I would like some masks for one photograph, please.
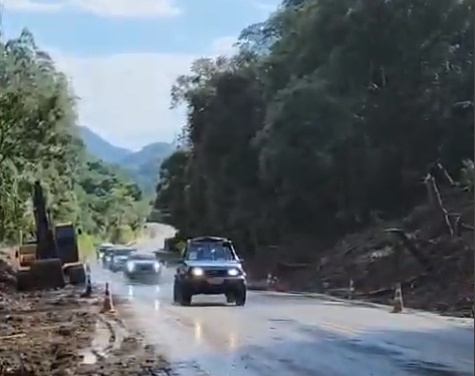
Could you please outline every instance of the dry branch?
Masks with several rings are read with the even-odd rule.
[[[454,230],[450,221],[449,215],[443,204],[442,198],[436,182],[434,177],[429,173],[424,180],[427,189],[429,200],[431,206],[438,216],[440,216],[444,223],[447,231],[451,237],[454,237]]]
[[[417,246],[414,241],[409,235],[405,233],[402,229],[393,228],[391,229],[387,229],[386,232],[393,234],[397,237],[397,240],[401,241],[401,242],[404,247],[414,258],[427,272],[430,272],[434,269],[430,261]]]

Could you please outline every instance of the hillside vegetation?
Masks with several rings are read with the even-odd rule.
[[[88,155],[76,132],[76,100],[65,76],[57,71],[51,58],[37,46],[31,33],[25,30],[17,39],[0,41],[0,155],[0,242],[18,242],[20,238],[33,234],[34,226],[30,199],[32,184],[36,179],[40,179],[46,191],[55,222],[72,221],[89,235],[99,237],[111,237],[122,241],[131,236],[133,231],[140,227],[143,216],[140,205],[141,193],[138,187],[109,167]]]
[[[473,132],[473,51],[474,35],[473,2],[465,0],[398,1],[346,0],[284,0],[280,8],[265,21],[244,29],[239,40],[240,51],[230,58],[200,59],[193,63],[190,74],[179,78],[172,90],[173,104],[187,106],[188,118],[183,132],[184,146],[162,164],[155,207],[166,221],[188,235],[210,233],[231,236],[248,256],[264,255],[266,259],[284,249],[286,258],[297,260],[321,259],[343,235],[401,217],[428,197],[424,177],[436,177],[436,185],[445,185],[448,173],[463,192],[460,181],[473,180],[474,137]],[[465,194],[466,205],[473,206],[472,194]]]
[[[79,126],[78,131],[79,135],[84,143],[89,153],[97,158],[102,160],[108,163],[116,163],[120,162],[123,158],[132,153],[130,150],[116,146],[111,144],[86,126]]]
[[[174,150],[174,146],[172,144],[164,142],[156,142],[147,145],[138,151],[128,155],[117,164],[127,173],[127,175],[140,186],[145,195],[153,197],[158,179],[158,171],[160,168],[161,164],[167,157],[171,155]]]

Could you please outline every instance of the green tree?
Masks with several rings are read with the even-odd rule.
[[[466,0],[405,0],[388,2],[368,0],[307,0],[303,1],[287,1],[263,23],[246,28],[242,33],[239,54],[230,58],[200,59],[192,65],[190,74],[179,78],[172,90],[173,103],[184,104],[188,110],[187,123],[183,131],[185,151],[178,152],[162,165],[155,209],[167,213],[169,223],[190,234],[210,232],[232,237],[251,251],[263,245],[282,243],[292,244],[300,240],[331,239],[368,224],[375,216],[390,217],[402,214],[418,202],[425,193],[421,180],[435,162],[440,162],[454,177],[460,173],[474,154],[473,115],[473,22],[473,2]]]
[[[117,169],[94,160],[86,152],[83,143],[78,139],[76,121],[76,99],[64,75],[56,70],[54,63],[47,53],[38,48],[31,33],[25,29],[18,38],[10,40],[0,39],[0,242],[18,242],[22,235],[28,236],[34,234],[34,223],[30,198],[33,181],[39,179],[45,189],[54,220],[58,222],[71,221],[90,234],[108,238],[119,231],[122,238],[130,237],[141,228],[146,212],[143,206],[141,190]]]

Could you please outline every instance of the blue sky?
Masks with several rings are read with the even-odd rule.
[[[183,122],[183,111],[169,111],[169,89],[177,75],[186,73],[192,60],[198,57],[232,53],[232,44],[243,28],[250,24],[264,20],[279,3],[275,0],[3,0],[3,31],[8,36],[14,36],[25,26],[33,32],[39,45],[51,53],[59,68],[69,75],[76,94],[79,96],[78,113],[80,123],[86,125],[115,144],[136,150],[149,142],[172,140]]]

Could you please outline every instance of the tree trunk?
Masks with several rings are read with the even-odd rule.
[[[447,231],[451,237],[454,237],[454,230],[451,223],[448,213],[443,204],[439,189],[438,189],[436,181],[432,175],[428,174],[425,179],[425,183],[427,188],[428,195],[430,204],[436,214],[440,217],[444,224]]]

